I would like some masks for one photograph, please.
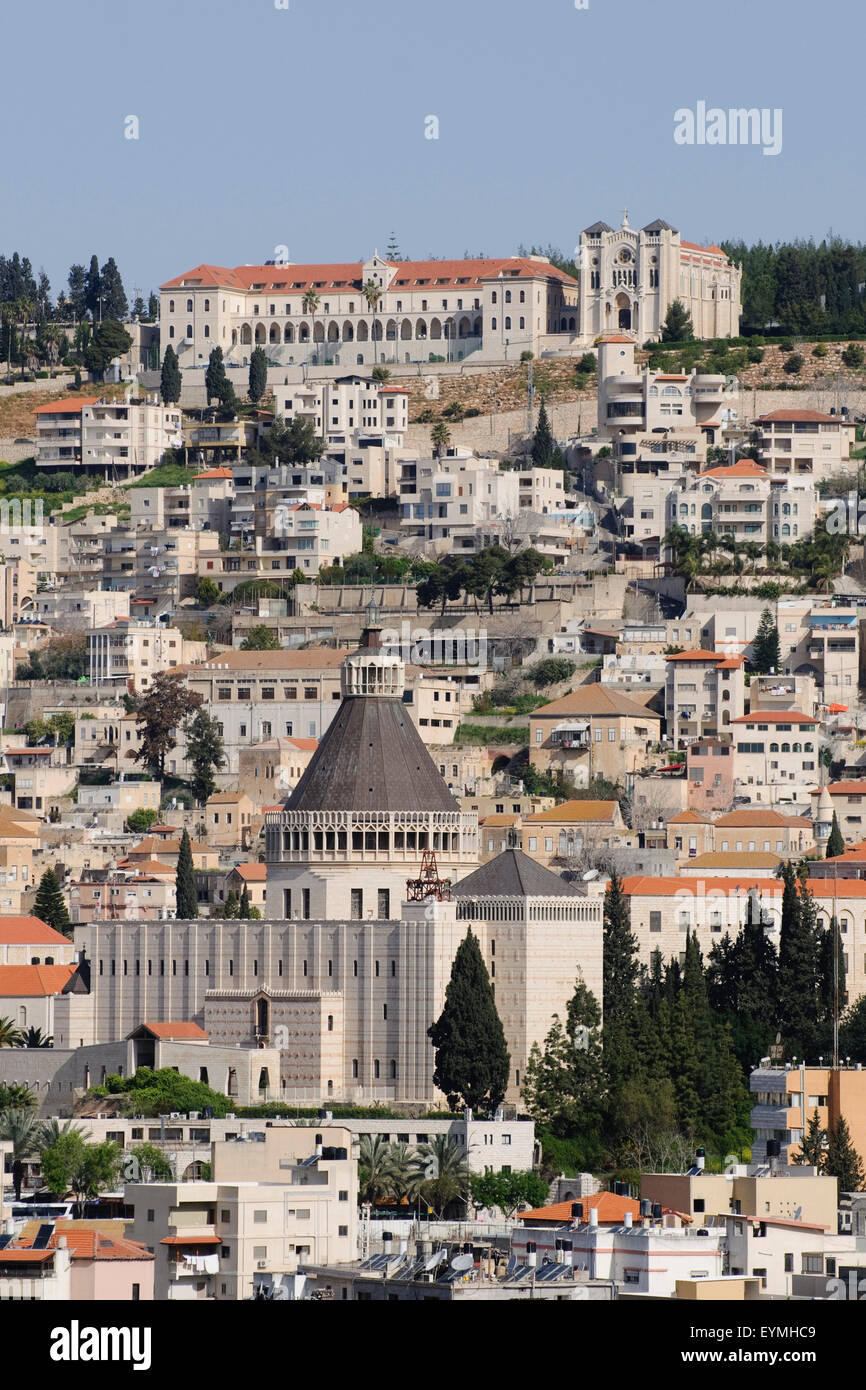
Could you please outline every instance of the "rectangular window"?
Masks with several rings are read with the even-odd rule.
[[[379,920],[386,920],[390,918],[390,889],[379,889],[377,893],[377,914]]]
[[[362,920],[363,914],[363,890],[354,888],[350,890],[351,896],[350,915],[352,920]]]

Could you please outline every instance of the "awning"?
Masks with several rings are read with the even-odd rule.
[[[848,706],[834,703],[829,705],[826,707],[829,713],[836,714],[848,711]]]
[[[215,1235],[203,1235],[201,1236],[169,1236],[162,1239],[159,1243],[171,1246],[191,1246],[206,1245],[213,1246],[222,1244],[221,1238]]]

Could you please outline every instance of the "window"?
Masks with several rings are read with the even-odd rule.
[[[254,1223],[265,1223],[267,1220],[267,1210],[256,1209],[253,1214]]]
[[[351,889],[350,895],[351,899],[350,908],[350,916],[352,920],[362,920],[363,914],[363,889]]]

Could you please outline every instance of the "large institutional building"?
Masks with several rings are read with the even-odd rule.
[[[470,354],[483,360],[519,360],[521,353],[569,345],[577,333],[577,281],[539,255],[486,259],[388,262],[376,253],[363,263],[300,265],[285,263],[223,267],[203,264],[161,285],[161,347],[174,346],[182,369],[206,366],[212,347],[222,347],[228,365],[245,366],[255,346],[264,346],[272,366],[305,363],[357,366],[380,362],[459,361]]]
[[[602,906],[514,848],[479,868],[477,814],[463,812],[440,776],[403,703],[403,662],[380,649],[378,628],[371,627],[361,649],[343,661],[341,706],[285,807],[267,813],[269,878],[266,920],[94,921],[75,931],[88,963],[58,1002],[54,1021],[59,1046],[109,1044],[127,1039],[144,1023],[183,1021],[202,1030],[201,1067],[212,1049],[222,1067],[225,1049],[238,1049],[238,1066],[259,1048],[269,1095],[287,1099],[436,1104],[433,1051],[426,1032],[441,1011],[456,949],[470,926],[479,940],[512,1057],[507,1099],[517,1102],[531,1046],[545,1037],[555,1012],[563,1016],[578,974],[602,1001]],[[434,854],[436,883],[421,883],[422,858]]]
[[[717,245],[705,247],[682,240],[678,231],[659,218],[637,231],[630,227],[626,213],[618,230],[599,220],[581,233],[579,253],[579,293],[578,332],[582,340],[613,332],[628,333],[640,342],[659,338],[670,304],[679,298],[690,313],[696,338],[721,338],[739,335],[741,271]]]

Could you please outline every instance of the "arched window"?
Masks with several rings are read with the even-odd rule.
[[[779,753],[779,747],[778,743],[771,743],[769,749],[770,753]]]
[[[209,313],[210,307],[210,301],[206,298],[204,301],[204,311]]]
[[[204,327],[204,336],[206,339],[210,337],[210,326],[206,324]]]
[[[519,325],[520,329],[525,329],[525,319],[522,315],[519,320]]]
[[[797,753],[802,751],[800,743],[792,743],[792,752]]]
[[[664,387],[661,393],[663,397],[675,397],[680,398],[682,394],[679,388],[675,386],[669,385]]]
[[[174,325],[169,325],[169,338],[173,339],[175,335]]]
[[[188,297],[186,305],[187,311],[189,313],[193,312],[193,299]]]
[[[781,752],[786,753],[791,752],[789,743],[783,743],[781,746]]]
[[[511,329],[511,320],[510,316],[506,316],[505,321],[505,326],[506,331]]]
[[[169,312],[174,312],[175,308],[175,302],[172,298],[169,301]]]
[[[193,336],[193,328],[192,324],[188,323],[186,327],[186,337],[191,339]]]

